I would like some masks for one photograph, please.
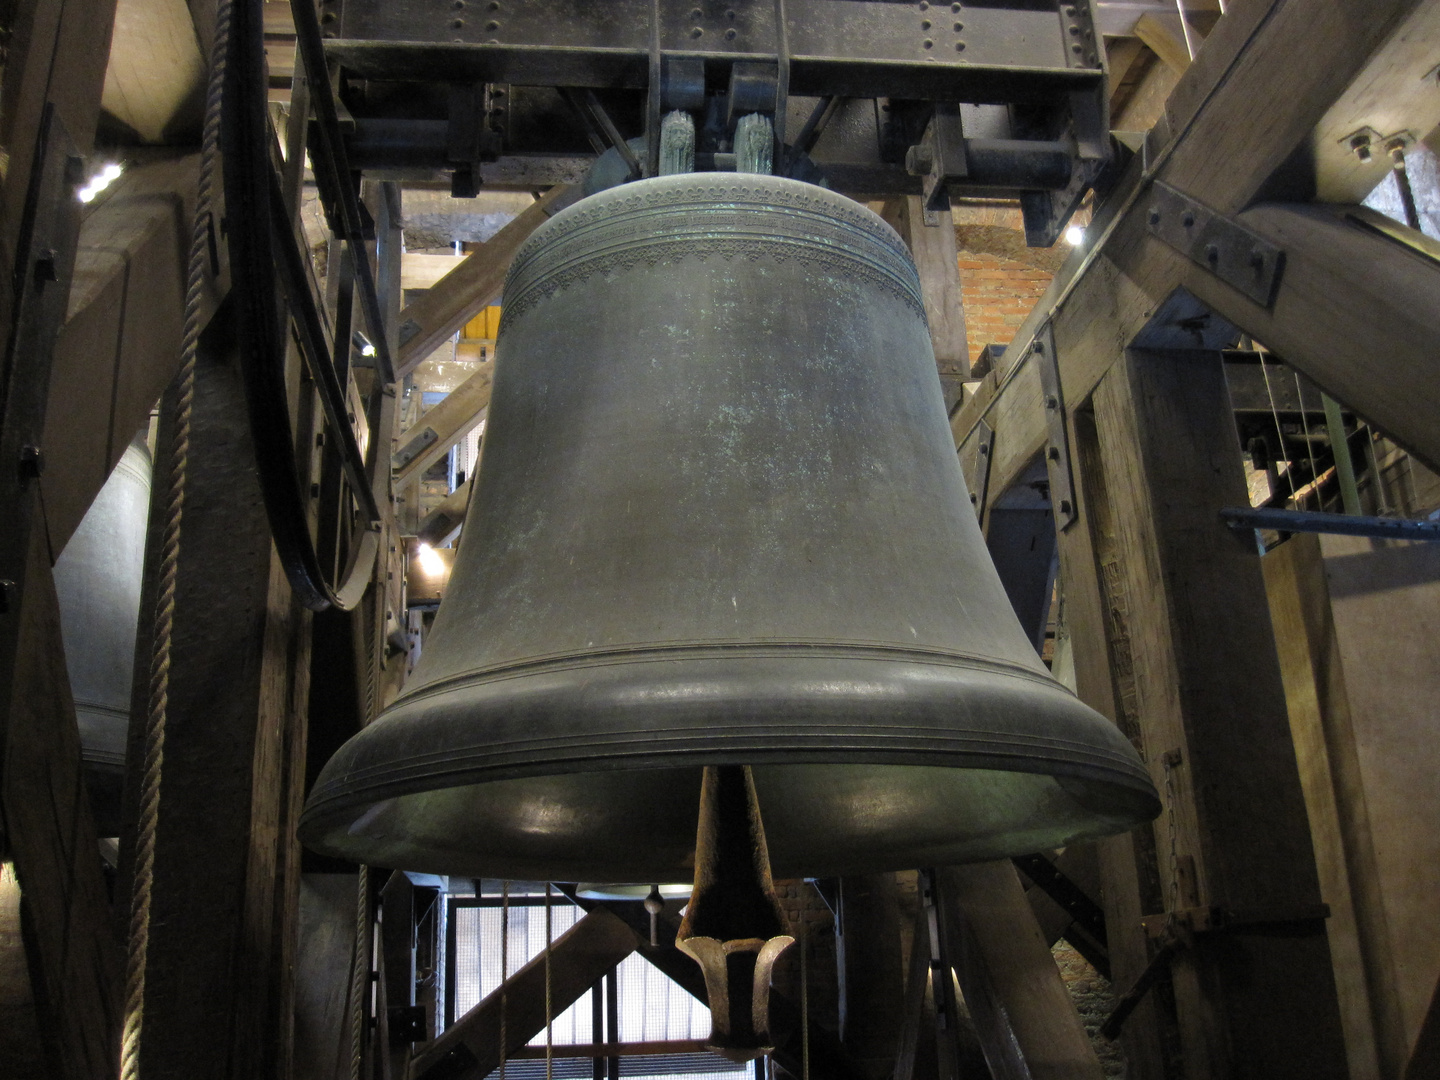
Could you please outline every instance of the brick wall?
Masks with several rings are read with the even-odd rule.
[[[989,344],[1007,344],[1045,292],[1069,249],[1062,243],[1051,249],[1027,248],[1016,211],[1016,221],[999,224],[956,224],[958,264],[971,361]]]

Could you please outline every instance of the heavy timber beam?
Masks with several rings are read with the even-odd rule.
[[[46,455],[46,522],[54,549],[61,550],[133,436],[175,374],[179,364],[185,288],[185,267],[198,171],[198,154],[146,164],[127,171],[111,194],[86,217],[82,225],[67,318],[57,338],[43,447]],[[217,301],[212,294],[201,317],[206,323]]]
[[[558,1016],[617,964],[635,950],[638,942],[633,930],[606,910],[591,911],[554,942],[549,956],[551,1013]],[[458,1080],[486,1078],[501,1062],[502,990],[497,990],[483,999],[413,1060],[411,1074],[417,1080]],[[546,957],[543,952],[511,976],[504,985],[504,1056],[511,1056],[546,1027]]]
[[[948,931],[952,962],[994,1080],[1100,1080],[1102,1069],[1011,863],[1003,861],[937,870],[937,889]]]
[[[1123,559],[1103,576],[1112,611],[1125,611],[1125,624],[1106,627],[1112,642],[1124,642],[1131,656],[1127,706],[1138,719],[1144,756],[1168,806],[1156,834],[1166,910],[1211,906],[1231,912],[1254,912],[1287,932],[1198,934],[1172,966],[1182,1045],[1194,1076],[1281,1075],[1340,1078],[1348,1075],[1329,949],[1322,920],[1302,921],[1320,905],[1319,884],[1260,566],[1252,554],[1227,535],[1217,509],[1245,498],[1239,447],[1218,354],[1132,351],[1108,372],[1093,396],[1098,446],[1080,448],[1097,459]],[[1082,495],[1092,506],[1099,493]]]
[[[109,904],[99,862],[96,835],[81,768],[79,737],[65,664],[58,608],[43,531],[33,529],[26,590],[21,603],[4,617],[18,621],[22,646],[15,664],[11,698],[0,702],[9,717],[3,760],[3,815],[22,891],[21,917],[48,1072],[70,1080],[101,1080],[112,1075],[118,1052],[119,946],[110,933]]]
[[[396,456],[404,462],[395,473],[394,490],[402,491],[445,455],[479,423],[482,412],[489,404],[492,388],[493,362],[484,364],[424,415],[405,435]]]
[[[576,192],[571,186],[556,186],[540,198],[442,278],[418,300],[401,311],[399,324],[400,348],[396,376],[402,379],[480,311],[499,297],[509,265],[522,243],[553,213],[568,203]]]
[[[132,867],[135,828],[154,828],[154,877],[139,1054],[142,1075],[247,1080],[283,1075],[288,1066],[300,857],[294,830],[305,783],[305,706],[309,689],[310,616],[295,600],[274,550],[262,503],[243,388],[233,352],[233,328],[215,324],[201,340],[189,441],[184,514],[178,554],[165,751],[155,813],[127,830],[121,869]],[[147,562],[147,596],[153,596],[155,560],[168,483],[156,483]],[[157,461],[169,462],[174,438],[174,387],[165,396]],[[145,717],[149,655],[142,658],[134,716]],[[143,723],[132,724],[128,759],[143,761]],[[142,612],[140,641],[153,640],[152,613]],[[137,818],[134,782],[127,789],[127,815]],[[118,894],[129,896],[124,878]]]
[[[957,444],[963,443],[979,419],[1018,418],[1019,429],[1007,438],[1017,448],[1043,445],[1044,416],[1037,381],[1026,376],[1028,345],[1046,321],[1053,321],[1064,399],[1083,402],[1120,353],[1146,328],[1155,333],[1155,314],[1182,285],[1266,342],[1281,321],[1299,328],[1311,320],[1344,320],[1335,290],[1321,297],[1321,288],[1357,289],[1359,300],[1345,334],[1363,325],[1365,333],[1344,348],[1368,344],[1367,370],[1391,376],[1383,358],[1390,347],[1422,353],[1435,328],[1423,327],[1419,349],[1400,340],[1411,331],[1418,312],[1403,313],[1370,283],[1371,267],[1353,257],[1380,255],[1388,246],[1316,224],[1299,230],[1286,212],[1253,210],[1242,216],[1260,228],[1301,232],[1280,279],[1279,294],[1268,319],[1234,290],[1147,233],[1151,181],[1161,179],[1219,213],[1234,214],[1265,193],[1307,193],[1315,183],[1312,173],[1285,168],[1293,150],[1304,145],[1337,100],[1365,93],[1376,99],[1426,73],[1401,67],[1376,73],[1369,60],[1406,35],[1429,30],[1440,9],[1411,0],[1347,0],[1327,5],[1323,13],[1288,0],[1254,0],[1231,5],[1169,100],[1165,117],[1150,134],[1150,173],[1138,157],[1086,232],[1097,238],[1092,248],[1075,252],[1019,332],[981,394],[954,418]],[[1416,433],[1404,416],[1383,416],[1387,403],[1344,400],[1383,429],[1406,428],[1405,445],[1430,465],[1440,459],[1440,439],[1433,428]],[[1175,312],[1167,345],[1203,345],[1185,332],[1200,309]],[[1395,264],[1386,274],[1418,273],[1422,289],[1430,275],[1397,247],[1385,259]],[[1254,138],[1251,124],[1255,101],[1265,101],[1265,138]],[[1308,348],[1285,358],[1326,386],[1312,371]],[[990,491],[1003,491],[1014,478],[1002,469],[991,474]],[[1326,250],[1325,239],[1338,233],[1345,256]],[[1363,396],[1376,396],[1383,379],[1373,378]],[[1011,458],[1018,470],[1029,457],[1017,451]],[[1433,386],[1420,399],[1432,401]]]

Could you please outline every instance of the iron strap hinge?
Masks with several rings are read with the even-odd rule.
[[[1146,227],[1151,234],[1263,307],[1271,307],[1283,271],[1284,253],[1282,249],[1233,219],[1213,210],[1182,192],[1160,181],[1153,183]]]
[[[1063,531],[1075,521],[1077,516],[1072,467],[1066,428],[1064,400],[1061,389],[1052,323],[1046,322],[1031,342],[1027,356],[1032,357],[1038,368],[1047,428],[1046,464],[1050,485],[1050,498],[1058,528]]]

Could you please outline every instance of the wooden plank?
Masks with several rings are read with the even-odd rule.
[[[1030,907],[1013,864],[1004,860],[937,870],[937,883],[952,952],[951,959],[994,1080],[1100,1080],[1102,1068]]]
[[[402,438],[397,454],[406,455],[415,452],[414,456],[395,472],[394,486],[397,491],[416,480],[431,466],[443,457],[479,423],[484,409],[488,407],[492,391],[493,362],[487,362],[420,418]]]
[[[22,896],[22,917],[45,1056],[64,1080],[104,1080],[112,1076],[118,1056],[118,984],[120,952],[112,933],[106,885],[101,873],[95,827],[83,778],[78,731],[65,665],[58,606],[43,530],[34,529],[31,538],[25,591],[6,617],[18,620],[21,645],[4,709],[9,719],[5,734],[1,808]],[[34,484],[28,498],[40,498]]]
[[[491,993],[415,1057],[410,1075],[421,1080],[432,1074],[451,1080],[486,1078],[501,1062],[501,997],[505,997],[504,1056],[511,1056],[546,1027],[546,955],[542,952],[512,975],[502,989]],[[550,998],[553,1015],[559,1015],[639,945],[635,933],[621,920],[603,909],[590,912],[553,942],[550,957]]]
[[[548,191],[436,283],[418,300],[401,310],[398,325],[400,344],[396,376],[404,377],[484,307],[497,302],[511,261],[521,245],[553,212],[573,197],[574,188],[562,184]]]
[[[1125,561],[1119,571],[1130,613],[1136,699],[1153,777],[1168,803],[1162,830],[1174,814],[1175,855],[1161,847],[1168,906],[1183,907],[1193,901],[1234,910],[1284,912],[1318,904],[1319,886],[1264,589],[1256,559],[1219,522],[1217,510],[1246,500],[1238,445],[1218,354],[1130,352],[1101,382],[1093,398],[1101,455]],[[1322,927],[1309,934],[1287,937],[1234,934],[1198,939],[1172,966],[1185,1055],[1198,1075],[1224,1075],[1240,1061],[1256,1075],[1345,1076],[1346,1067],[1329,952]],[[1193,859],[1193,892],[1179,876]],[[1178,764],[1168,770],[1161,761],[1178,751]]]

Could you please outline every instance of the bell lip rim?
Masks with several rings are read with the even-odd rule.
[[[470,669],[405,690],[371,722],[378,723],[399,709],[449,692],[468,682],[491,682],[593,667],[689,660],[722,662],[735,659],[804,658],[896,662],[962,668],[988,675],[1009,676],[1034,683],[1047,691],[1057,691],[1078,702],[1080,698],[1047,672],[1037,671],[1017,661],[900,643],[787,638],[761,639],[751,637],[744,639],[621,645],[523,658]]]
[[[1151,804],[1150,821],[1164,808],[1157,789],[1147,771],[1138,773],[1116,766],[1078,763],[1073,759],[953,751],[948,756],[967,760],[967,764],[949,764],[935,760],[936,751],[930,750],[922,761],[918,753],[896,751],[840,757],[790,748],[772,749],[752,754],[740,750],[744,760],[736,760],[734,752],[710,755],[672,751],[685,760],[640,764],[635,757],[603,759],[578,756],[566,762],[573,768],[555,768],[556,762],[546,762],[544,767],[524,768],[498,766],[457,769],[445,774],[429,774],[427,781],[443,776],[452,781],[468,776],[466,781],[422,784],[399,780],[332,795],[322,794],[319,780],[305,804],[296,830],[301,841],[311,847],[321,839],[316,832],[328,833],[353,821],[362,811],[388,800],[453,788],[476,786],[501,781],[596,773],[643,772],[701,768],[712,765],[739,764],[751,765],[910,766],[983,772],[1012,773],[1097,782],[1144,799]]]
[[[1088,777],[1095,779],[1118,781],[1112,785],[1123,801],[1129,802],[1137,813],[1133,816],[1122,815],[1116,807],[1104,812],[1095,811],[1091,825],[1081,827],[1078,821],[1063,843],[1080,842],[1118,835],[1144,826],[1157,818],[1163,809],[1163,804],[1153,784],[1126,782],[1123,774],[1119,777]],[[348,807],[307,806],[298,824],[297,835],[301,843],[312,850],[326,856],[354,862],[368,862],[365,858],[357,857],[356,853],[330,844],[327,839],[337,833],[347,834],[351,825],[367,810],[385,799],[357,800]],[[834,872],[884,872],[888,870],[914,869],[916,865],[933,865],[935,861],[916,863],[875,858],[866,863],[868,869],[862,871],[854,869]],[[777,877],[807,876],[811,871],[802,871],[786,862],[776,872]],[[1007,771],[1059,778],[1056,772],[1023,769],[995,770],[986,768],[978,771]],[[827,761],[801,762],[788,752],[784,764],[813,764],[824,765],[847,764],[843,762]],[[520,879],[529,876],[539,880],[544,879],[536,863],[523,874],[510,875]],[[992,853],[961,861],[985,861],[1009,856]],[[683,767],[699,769],[702,763],[697,761],[687,761]],[[716,761],[703,764],[725,764],[734,762]],[[866,762],[866,764],[895,764],[892,762]],[[822,873],[817,871],[822,876],[829,876],[829,869]],[[1070,779],[1086,779],[1087,777],[1071,776]],[[407,794],[423,794],[423,791],[412,791]],[[640,875],[648,880],[655,875]],[[934,761],[925,763],[934,767]],[[863,764],[857,761],[848,764]],[[647,770],[631,769],[637,772]]]

